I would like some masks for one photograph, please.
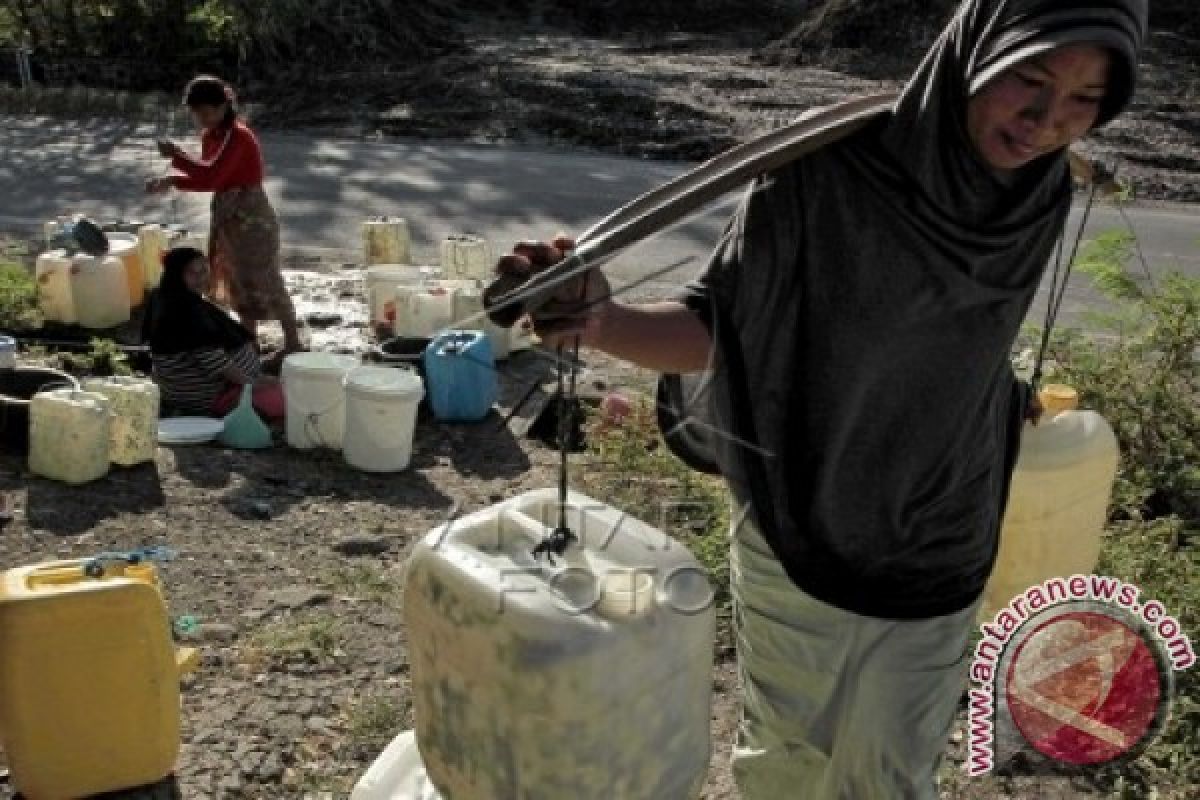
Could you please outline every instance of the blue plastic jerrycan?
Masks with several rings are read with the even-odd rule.
[[[425,350],[423,357],[429,401],[435,417],[441,421],[477,421],[486,417],[497,398],[497,377],[491,344],[485,332],[469,330],[451,330],[436,336]]]

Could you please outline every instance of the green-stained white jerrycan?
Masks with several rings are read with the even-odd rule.
[[[567,525],[578,538],[561,556],[534,558],[534,550],[557,525],[559,506],[557,490],[532,491],[437,528],[417,544],[409,562],[404,599],[414,706],[416,743],[425,774],[442,797],[453,800],[689,800],[700,795],[709,762],[715,608],[712,588],[702,567],[684,546],[650,525],[585,496],[571,492],[567,504]]]
[[[1095,411],[1078,410],[1078,393],[1067,385],[1047,385],[1038,395],[1045,412],[1036,426],[1027,422],[1022,433],[1021,449],[1015,469],[995,568],[985,591],[979,619],[986,621],[1029,588],[1051,578],[1091,573],[1096,567],[1118,462],[1118,445],[1110,425]]]

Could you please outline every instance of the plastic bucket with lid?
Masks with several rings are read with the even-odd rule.
[[[349,466],[368,472],[394,472],[406,469],[410,464],[418,407],[424,395],[423,381],[415,372],[405,369],[366,366],[351,370],[345,377],[345,427],[343,441],[343,456]]]
[[[345,409],[343,383],[346,373],[359,365],[358,357],[320,352],[305,352],[290,354],[283,362],[282,378],[286,403],[286,436],[289,446],[298,449],[309,449],[317,447],[341,449],[345,418]]]

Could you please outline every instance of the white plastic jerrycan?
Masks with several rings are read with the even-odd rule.
[[[28,465],[31,472],[42,477],[72,485],[81,485],[103,477],[109,472],[112,410],[109,401],[104,395],[72,389],[58,389],[37,393],[30,402],[30,440]]]
[[[535,558],[534,550],[556,526],[559,507],[556,489],[533,491],[436,528],[417,544],[410,560],[404,598],[404,615],[408,629],[417,744],[426,773],[442,796],[456,800],[564,800],[684,800],[699,796],[709,763],[714,620],[713,590],[702,567],[685,547],[658,529],[581,494],[569,495],[566,522],[577,538],[561,556]]]
[[[357,782],[350,796],[350,800],[443,800],[430,781],[420,760],[420,756],[413,731],[406,731],[397,735]]]
[[[364,260],[367,267],[383,264],[399,264],[406,265],[411,263],[411,239],[407,221],[401,218],[383,216],[362,222],[362,232]]]
[[[72,261],[65,250],[52,250],[38,256],[35,266],[35,275],[38,286],[38,300],[39,308],[45,321],[73,324],[77,321],[73,296],[71,275]]]
[[[1021,449],[1013,476],[996,565],[985,591],[980,619],[988,620],[1028,588],[1051,578],[1091,573],[1096,566],[1117,466],[1118,445],[1110,425],[1095,411],[1077,410],[1079,396],[1070,386],[1048,385],[1038,394],[1045,412],[1036,426],[1026,422],[1022,435]]]
[[[113,464],[128,466],[154,461],[157,450],[157,433],[160,408],[160,390],[152,380],[121,376],[88,379],[84,383],[83,390],[103,395],[108,399],[113,414],[110,424],[110,459]]]

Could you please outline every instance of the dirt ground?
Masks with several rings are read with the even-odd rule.
[[[482,140],[509,140],[589,147],[646,158],[701,159],[793,119],[804,110],[856,95],[898,90],[916,63],[872,52],[839,52],[827,56],[839,69],[767,65],[761,55],[772,32],[758,33],[758,41],[686,34],[600,39],[544,28],[502,24],[468,29],[466,44],[455,53],[409,72],[329,73],[290,93],[273,92],[260,119],[281,126],[331,127],[360,135],[454,137]],[[1200,42],[1163,30],[1152,32],[1144,58],[1137,97],[1126,114],[1085,141],[1080,151],[1116,167],[1140,198],[1200,202]]]
[[[413,541],[446,518],[452,509],[475,510],[528,489],[553,485],[556,454],[532,440],[518,441],[493,418],[475,425],[443,426],[426,419],[419,425],[412,471],[392,476],[371,476],[349,469],[337,454],[276,449],[250,453],[210,446],[161,448],[156,464],[120,470],[89,486],[69,487],[30,476],[17,456],[0,457],[0,492],[16,515],[0,536],[0,563],[15,565],[162,544],[177,554],[161,567],[172,618],[192,617],[196,628],[182,638],[203,648],[202,666],[183,691],[183,750],[177,771],[186,798],[343,796],[394,734],[411,725],[405,638],[399,615],[401,566]],[[727,752],[733,718],[734,675],[726,657],[715,671],[714,733],[719,765]],[[729,798],[728,781],[718,769],[706,798]]]

